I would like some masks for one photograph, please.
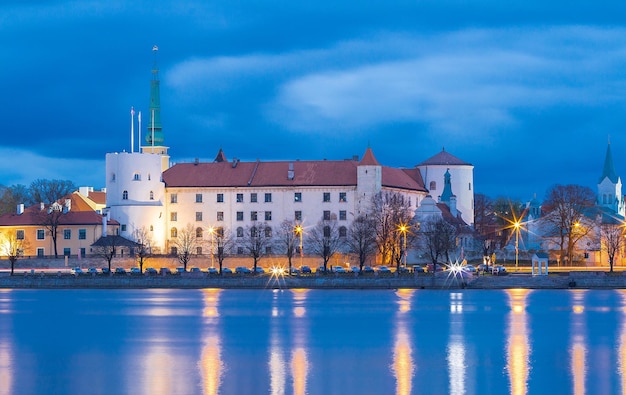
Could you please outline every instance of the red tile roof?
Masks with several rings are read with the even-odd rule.
[[[12,213],[0,216],[0,226],[33,226],[41,224],[40,213],[41,215],[40,204],[27,207],[22,214]],[[102,216],[91,209],[89,210],[76,210],[73,202],[71,209],[60,217],[59,224],[67,226],[72,225],[98,225],[102,223]],[[110,225],[119,225],[119,222],[115,220],[110,220],[106,223]],[[44,209],[44,213],[47,212],[47,204]],[[65,201],[63,199],[59,201]],[[87,205],[84,202],[82,204]]]
[[[98,191],[90,191],[88,195],[89,199],[93,201],[98,204],[102,204],[102,205],[106,204],[106,192]]]
[[[379,163],[374,156],[372,151],[370,147],[368,147],[364,155],[359,164],[362,165],[373,165],[377,166],[381,165]]]

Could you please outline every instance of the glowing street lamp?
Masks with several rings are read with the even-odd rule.
[[[521,225],[519,220],[514,222],[513,226],[515,230],[516,237],[515,244],[515,259],[516,271],[518,270],[519,256],[519,237],[520,227]]]
[[[402,233],[403,237],[403,255],[404,267],[408,266],[407,265],[407,233],[409,229],[409,228],[406,224],[402,224],[398,227],[398,231]]]
[[[300,267],[302,267],[303,249],[303,229],[301,225],[297,225],[295,228],[295,232],[298,236],[299,234],[299,241],[300,259]]]

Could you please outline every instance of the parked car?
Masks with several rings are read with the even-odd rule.
[[[248,274],[252,272],[249,268],[242,266],[240,266],[235,268],[235,273],[246,274]]]
[[[155,268],[149,267],[145,269],[145,274],[148,275],[157,275],[158,273],[158,272]]]
[[[118,275],[126,275],[127,273],[126,269],[121,267],[116,267],[114,273]]]
[[[230,268],[226,267],[222,268],[222,273],[225,274],[232,274],[233,272]]]
[[[111,273],[110,269],[107,267],[105,267],[101,269],[102,274],[105,275],[110,275]]]
[[[86,273],[79,267],[75,267],[71,269],[71,274],[76,276],[81,275]]]
[[[311,274],[312,272],[311,268],[308,266],[305,265],[300,267],[300,272],[303,274]]]
[[[209,275],[210,274],[219,274],[219,272],[217,268],[213,267],[209,267],[207,271]]]
[[[196,267],[192,267],[190,270],[191,273],[199,273],[201,272],[200,268]]]
[[[370,266],[364,266],[363,271],[365,273],[373,273],[376,271]]]
[[[419,265],[414,265],[413,268],[413,272],[416,273],[424,273],[425,271],[423,267]]]
[[[91,267],[92,268],[88,268],[88,273],[92,275],[97,275],[98,273],[98,272],[97,268]]]
[[[378,268],[378,272],[381,273],[391,273],[391,270],[386,266],[379,266]]]
[[[291,273],[292,275],[296,275],[300,274],[300,270],[298,268],[294,267],[291,268]]]
[[[408,268],[404,266],[400,266],[397,271],[399,273],[409,273],[409,269]]]
[[[344,267],[342,266],[334,266],[333,269],[334,272],[339,273],[346,273],[346,271]]]
[[[130,274],[133,275],[140,275],[142,274],[140,269],[136,267],[134,267],[130,269]]]
[[[323,265],[319,266],[316,270],[316,273],[325,273],[326,271],[325,267]]]
[[[177,266],[176,271],[178,274],[185,273],[186,271],[184,267],[178,267]]]
[[[170,269],[166,267],[163,267],[159,269],[159,274],[163,275],[167,275],[171,274],[171,270]]]
[[[480,264],[476,266],[477,271],[480,272],[486,272],[488,270],[488,266],[485,264]]]
[[[477,274],[477,270],[474,266],[470,265],[466,265],[461,268],[466,272],[473,274]]]
[[[435,270],[432,263],[431,263],[427,265],[427,271],[430,273],[434,272]],[[440,272],[444,270],[443,266],[441,264],[437,264],[436,269],[437,272]]]
[[[507,274],[506,269],[504,266],[500,265],[497,265],[492,268],[492,274],[495,275],[505,275]]]
[[[265,272],[264,268],[263,268],[259,266],[258,266],[254,269],[256,274],[261,274],[265,273]]]
[[[360,271],[359,267],[355,266],[351,267],[350,271],[353,273],[358,273]]]

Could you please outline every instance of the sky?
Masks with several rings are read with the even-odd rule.
[[[283,1],[261,0],[215,1],[131,1],[105,0],[83,1],[8,0],[0,3],[0,185],[27,184],[38,178],[65,179],[98,189],[105,186],[104,158],[107,152],[130,151],[130,107],[148,114],[151,71],[155,59],[154,44],[161,83],[161,114],[164,136],[173,162],[212,161],[221,147],[228,159],[255,160],[338,160],[360,156],[370,146],[381,165],[410,168],[443,150],[474,165],[475,192],[494,197],[503,196],[524,201],[543,196],[554,184],[576,184],[590,187],[595,191],[609,140],[618,175],[626,177],[622,153],[626,147],[626,1],[540,0],[385,0]]]

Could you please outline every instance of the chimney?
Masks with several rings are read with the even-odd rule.
[[[295,175],[294,170],[294,166],[293,162],[289,162],[288,169],[288,178],[289,180],[293,180]]]
[[[69,212],[71,209],[71,199],[65,199],[65,206],[66,212]]]
[[[40,209],[42,212],[45,208],[45,206],[44,202],[40,202]]]
[[[17,207],[17,215],[19,215],[23,214],[24,210],[24,204],[18,204]]]
[[[450,198],[449,206],[452,216],[456,218],[458,216],[457,205],[457,200],[456,195],[452,195]]]

